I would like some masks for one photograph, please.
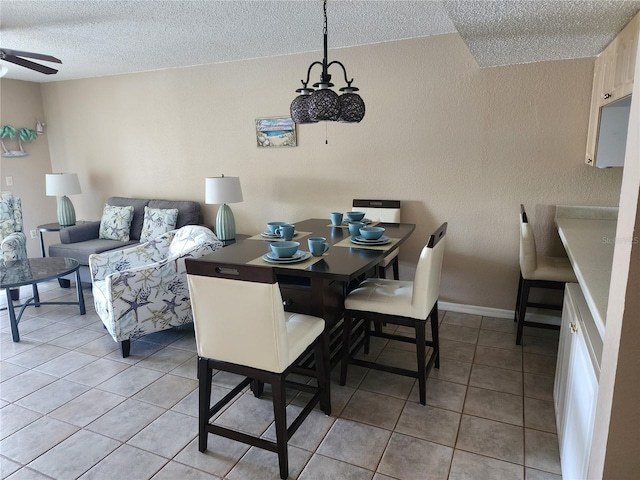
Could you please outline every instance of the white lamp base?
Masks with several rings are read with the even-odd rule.
[[[66,196],[58,197],[58,210],[57,208],[58,223],[62,226],[71,226],[76,224],[76,217],[74,208],[72,203],[70,199]]]
[[[216,219],[216,236],[222,241],[232,240],[235,239],[235,220],[232,212],[230,208],[227,204],[222,204],[218,211]]]

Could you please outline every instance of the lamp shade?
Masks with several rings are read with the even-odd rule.
[[[82,193],[81,190],[77,174],[73,173],[56,173],[52,174],[46,174],[46,196],[60,196],[73,195]]]
[[[205,185],[205,204],[225,204],[243,202],[243,197],[239,177],[234,177],[223,176],[219,177],[207,177]]]

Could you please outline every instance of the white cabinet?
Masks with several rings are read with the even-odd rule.
[[[607,151],[602,152],[598,145],[600,141],[600,128],[603,123],[602,115],[604,107],[631,94],[634,81],[636,50],[638,46],[638,37],[640,29],[640,13],[638,13],[603,51],[596,59],[594,67],[594,76],[590,109],[585,162],[589,165],[601,167],[622,166],[624,161],[617,157],[611,157]]]
[[[563,480],[586,479],[595,417],[597,397],[599,369],[585,324],[592,321],[581,290],[578,284],[567,284],[565,288],[562,322],[554,388],[554,400]]]

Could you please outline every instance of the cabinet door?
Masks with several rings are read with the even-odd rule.
[[[602,94],[604,87],[604,69],[603,67],[604,61],[601,57],[597,57],[594,66],[594,78],[592,90],[592,95],[590,107],[586,153],[585,162],[590,165],[595,165],[595,156],[597,144],[598,130],[599,126],[600,108],[602,104]]]
[[[559,343],[554,384],[554,403],[556,418],[556,425],[559,439],[559,443],[562,439],[564,428],[564,408],[566,400],[567,382],[569,367],[569,360],[571,353],[571,349],[572,333],[570,325],[576,321],[577,314],[574,303],[571,300],[571,296],[565,287]]]
[[[595,372],[588,351],[581,322],[576,319],[570,325],[571,333],[569,363],[564,411],[563,415],[564,419],[562,435],[559,439],[559,444],[563,478],[572,479],[580,479],[587,478],[587,474],[596,408],[598,384]]]
[[[633,88],[635,64],[638,41],[638,31],[640,24],[640,16],[636,15],[622,31],[616,39],[616,45],[615,70],[611,90],[613,101],[632,93]]]

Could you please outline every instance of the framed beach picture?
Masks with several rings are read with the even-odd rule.
[[[297,145],[296,140],[296,135],[295,124],[290,117],[269,117],[267,118],[260,118],[255,120],[257,141],[257,147],[294,147]]]

